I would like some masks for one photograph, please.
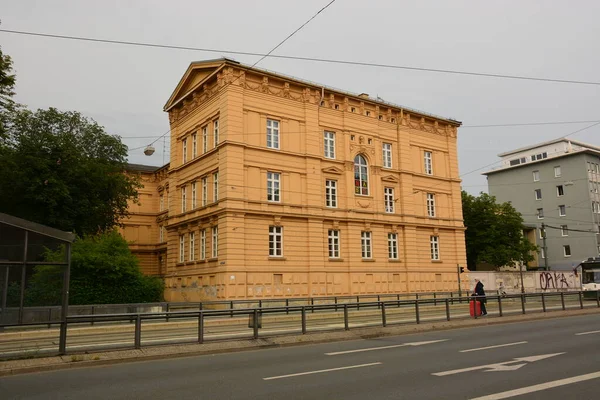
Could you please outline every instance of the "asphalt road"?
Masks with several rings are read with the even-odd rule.
[[[68,332],[67,351],[89,351],[114,348],[132,348],[134,336],[132,324],[125,323],[119,326],[111,325],[110,329],[105,326],[86,327],[79,325],[70,325]],[[0,357],[9,357],[19,355],[37,355],[56,353],[58,346],[58,329],[42,329],[35,331],[29,330],[20,337],[0,333]],[[194,318],[188,322],[172,318],[170,323],[143,322],[142,327],[142,346],[191,342],[198,342],[198,321]],[[248,328],[248,318],[230,318],[226,316],[205,320],[205,337],[206,341],[227,339],[252,338],[253,330]],[[301,333],[301,321],[300,314],[264,314],[259,336],[263,336]],[[307,330],[311,332],[322,330],[344,330],[343,315],[341,309],[337,312],[320,312],[307,314]],[[381,312],[374,308],[367,310],[363,308],[359,310],[349,310],[349,328],[381,325]],[[387,324],[415,324],[415,311],[413,306],[398,308],[392,307],[386,309]],[[436,305],[421,305],[420,310],[420,321],[425,322],[446,319],[445,303],[441,301]],[[469,303],[457,303],[450,306],[451,319],[469,318]],[[521,314],[521,303],[518,298],[503,301],[503,314]],[[540,298],[528,299],[526,306],[527,312],[542,312],[542,306]],[[559,296],[546,300],[546,309],[550,311],[562,308]],[[579,299],[572,295],[565,298],[565,307],[570,308],[579,308]],[[499,312],[497,303],[491,300],[488,304],[489,317],[497,316]],[[597,307],[595,302],[585,301],[584,307]]]
[[[581,317],[570,317],[536,321],[364,340],[151,361],[12,376],[0,378],[0,398],[5,399],[285,399],[464,399],[492,400],[504,398],[533,399],[596,399],[600,383],[600,313]]]

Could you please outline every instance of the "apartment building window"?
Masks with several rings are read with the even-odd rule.
[[[392,145],[388,143],[383,143],[382,149],[383,163],[383,167],[386,168],[392,168]]]
[[[164,194],[160,194],[159,201],[159,211],[163,211],[164,209]]]
[[[200,232],[200,258],[201,260],[205,260],[206,258],[206,229],[202,229]]]
[[[355,190],[355,194],[362,195],[369,195],[368,176],[368,165],[366,159],[362,155],[358,154],[354,160],[354,168]]]
[[[543,208],[538,208],[537,211],[537,218],[539,219],[543,219],[544,217],[544,213]]]
[[[559,185],[556,187],[557,191],[557,197],[560,197],[564,195],[564,189],[563,185]]]
[[[267,119],[267,148],[279,149],[280,145],[279,136],[279,121]]]
[[[220,173],[217,172],[213,173],[213,200],[214,202],[218,201],[219,197],[219,174]]]
[[[568,226],[566,225],[561,225],[561,236],[565,237],[568,236],[569,236],[568,230]]]
[[[535,161],[548,158],[547,157],[547,152],[542,152],[544,153],[535,154],[531,156],[531,161]]]
[[[424,151],[424,168],[425,174],[429,175],[433,175],[432,160],[432,152],[428,151]]]
[[[429,217],[436,217],[436,215],[435,194],[429,193],[427,193],[427,212]]]
[[[190,232],[189,235],[189,259],[190,261],[194,261],[195,259],[195,232]]]
[[[202,140],[203,150],[203,154],[207,152],[208,150],[208,127],[206,126],[202,128]]]
[[[372,257],[371,238],[371,232],[367,231],[362,231],[361,234],[361,248],[362,258],[365,259],[369,259]]]
[[[398,242],[397,233],[388,233],[388,258],[394,260],[398,259]]]
[[[324,156],[327,158],[331,159],[335,159],[335,132],[325,131],[324,134]]]
[[[565,205],[560,205],[558,206],[559,216],[566,216],[566,209]]]
[[[537,171],[533,171],[533,180],[534,182],[538,182],[540,179],[540,175],[539,171],[535,170]]]
[[[554,169],[554,176],[557,177],[561,177],[561,167],[559,166],[555,166]]]
[[[218,147],[217,146],[219,143],[219,120],[215,120],[213,123],[214,147]]]
[[[571,255],[571,250],[570,245],[563,245],[563,252],[565,257],[570,257]]]
[[[539,232],[539,238],[542,239],[543,239],[544,235],[544,229],[541,229],[540,227]]]
[[[394,203],[395,205],[394,196],[394,189],[392,188],[387,187],[385,188],[384,189],[384,196],[385,212],[388,213],[394,213]]]
[[[216,226],[212,228],[212,258],[214,258],[218,257],[218,227]]]
[[[325,190],[326,198],[326,205],[327,207],[336,208],[337,206],[337,181],[333,180],[326,180],[326,186]]]
[[[541,200],[542,198],[542,193],[541,189],[535,189],[534,191],[535,195],[535,199],[537,200]]]
[[[600,213],[600,202],[592,201],[592,212],[595,213]]]
[[[192,209],[195,209],[197,206],[197,184],[196,182],[192,182],[191,185],[192,204]]]
[[[187,190],[186,186],[183,186],[181,189],[181,197],[182,203],[181,212],[186,212],[187,206]]]
[[[340,231],[338,230],[329,230],[328,233],[328,248],[329,258],[339,258],[340,256]]]
[[[182,140],[182,163],[184,163],[184,165],[187,161],[187,138]]]
[[[280,202],[280,173],[274,172],[267,172],[267,200],[273,202]]]
[[[192,158],[195,158],[197,155],[197,135],[195,132],[192,136]]]
[[[440,259],[439,248],[439,237],[437,236],[430,236],[430,246],[431,260],[438,260]]]
[[[184,262],[185,260],[185,235],[180,235],[179,238],[179,262]]]
[[[207,191],[207,177],[203,177],[202,180],[202,205],[203,207],[207,205],[208,198]]]
[[[282,257],[283,255],[282,243],[283,239],[283,228],[280,226],[269,226],[269,257]]]

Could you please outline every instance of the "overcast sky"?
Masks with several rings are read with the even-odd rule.
[[[462,1],[338,0],[277,50],[276,54],[339,59],[430,68],[600,82],[600,2],[535,0],[505,1]],[[24,36],[0,32],[0,47],[13,58],[17,77],[17,100],[33,108],[56,107],[63,110],[77,110],[99,121],[110,133],[119,134],[131,149],[145,144],[168,130],[168,117],[161,109],[191,61],[228,56],[250,65],[259,58],[205,52],[147,48]],[[46,33],[240,51],[267,52],[330,0],[233,0],[229,2],[173,0],[168,1],[1,0],[1,28]],[[512,80],[265,58],[258,66],[353,92],[365,92],[392,102],[462,121],[465,126],[471,125],[600,120],[600,86]],[[473,193],[487,190],[485,177],[472,171],[498,161],[497,153],[563,136],[592,123],[581,124],[459,129],[459,163],[465,189]],[[161,140],[153,157],[145,157],[140,149],[130,151],[130,162],[158,165],[163,161]],[[600,146],[600,125],[575,135],[571,138]]]

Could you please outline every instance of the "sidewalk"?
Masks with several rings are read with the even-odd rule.
[[[318,332],[301,335],[278,336],[262,338],[257,340],[241,340],[182,345],[147,347],[137,350],[126,350],[99,352],[51,357],[4,361],[0,363],[0,376],[82,367],[106,365],[126,362],[145,361],[177,357],[183,357],[284,346],[323,343],[335,341],[356,340],[377,337],[419,333],[435,330],[456,329],[471,327],[575,316],[600,314],[600,309],[596,308],[574,310],[507,316],[499,318],[491,317],[484,318],[404,325],[381,327],[355,328],[348,331]]]

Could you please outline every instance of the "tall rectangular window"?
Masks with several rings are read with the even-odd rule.
[[[384,198],[385,212],[388,213],[394,213],[394,207],[395,203],[394,198],[394,190],[393,188],[385,187],[384,190]]]
[[[208,150],[208,127],[206,126],[202,128],[202,138],[203,154],[207,152]]]
[[[192,158],[195,158],[197,155],[197,133],[194,133],[192,136]]]
[[[192,182],[191,185],[192,204],[192,209],[195,209],[197,206],[197,184],[196,182]]]
[[[431,260],[438,260],[440,259],[439,248],[439,237],[437,236],[430,236],[430,244]]]
[[[534,192],[536,201],[537,200],[541,200],[542,198],[542,193],[541,189],[535,189]]]
[[[267,148],[280,149],[279,130],[279,121],[267,119]]]
[[[219,120],[215,120],[213,123],[213,129],[214,147],[216,147],[219,143]]]
[[[397,233],[388,233],[388,258],[394,260],[398,259],[398,242]]]
[[[280,226],[269,226],[269,257],[282,257],[283,255],[282,249],[283,233],[282,235],[283,228]]]
[[[218,227],[216,226],[212,228],[212,258],[214,258],[218,257]]]
[[[338,230],[329,230],[328,233],[328,248],[329,258],[339,258],[340,256],[340,231]]]
[[[335,132],[325,131],[324,134],[324,156],[327,158],[331,159],[335,159],[336,155],[335,154]]]
[[[364,259],[368,259],[372,258],[372,255],[371,232],[367,231],[362,231],[361,234],[361,250],[362,258]]]
[[[206,229],[202,229],[200,232],[200,258],[201,260],[205,260],[206,258]]]
[[[533,181],[536,182],[540,181],[540,175],[539,171],[535,170],[537,171],[533,171]]]
[[[570,257],[571,255],[571,250],[570,245],[563,245],[563,250],[565,258],[566,257]]]
[[[429,217],[436,217],[436,215],[435,194],[429,193],[427,193],[427,212]]]
[[[555,166],[554,169],[554,176],[557,177],[561,177],[561,167],[559,166]]]
[[[563,185],[559,185],[555,188],[557,188],[557,196],[560,197],[564,195],[564,189]]]
[[[187,190],[186,186],[183,186],[181,189],[181,199],[182,203],[181,212],[186,212],[187,208]]]
[[[184,262],[185,260],[185,235],[180,235],[179,238],[179,262]]]
[[[539,219],[543,219],[544,217],[544,213],[543,208],[538,208],[537,211],[537,218]]]
[[[190,232],[189,235],[189,259],[190,261],[194,261],[195,259],[195,232]]]
[[[565,237],[569,235],[568,230],[568,226],[566,225],[561,225],[561,236]]]
[[[213,173],[213,200],[214,202],[218,201],[219,197],[219,174],[220,173],[217,172]]]
[[[333,180],[326,180],[326,205],[327,207],[336,208],[337,206],[337,181]]]
[[[432,161],[432,152],[428,151],[424,151],[424,168],[425,174],[431,175],[433,174]]]
[[[280,201],[280,173],[272,172],[267,172],[267,201],[278,202]]]
[[[208,198],[207,191],[207,177],[203,177],[202,180],[202,205],[203,207],[207,205]]]
[[[566,209],[565,205],[560,205],[558,206],[559,216],[566,216]]]
[[[182,140],[182,163],[184,163],[184,165],[187,161],[187,138]]]
[[[382,151],[383,161],[383,167],[386,168],[392,168],[392,145],[388,143],[383,143]]]

